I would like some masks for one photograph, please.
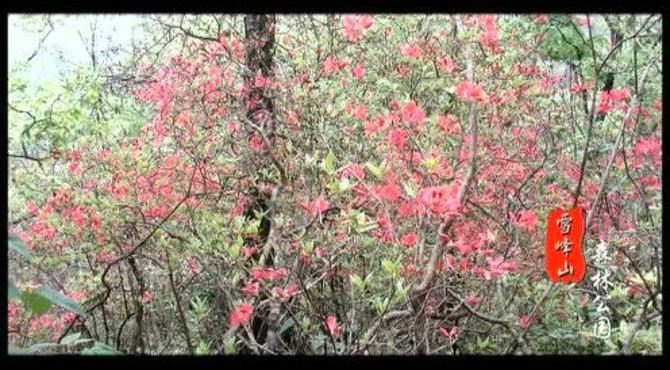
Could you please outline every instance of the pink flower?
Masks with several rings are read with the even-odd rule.
[[[635,154],[648,157],[655,158],[660,157],[661,153],[661,143],[656,137],[650,136],[649,137],[641,138],[635,146],[633,150]]]
[[[259,282],[248,282],[241,290],[244,295],[249,296],[254,296],[258,295],[259,291]]]
[[[365,177],[365,173],[364,171],[359,164],[355,163],[350,163],[342,172],[342,177],[345,177],[357,179],[364,179]]]
[[[404,146],[408,139],[408,136],[404,129],[398,128],[390,133],[388,138],[388,142],[399,150],[401,150]]]
[[[91,223],[92,228],[96,230],[99,230],[101,227],[101,222],[100,218],[96,217],[94,217]]]
[[[456,66],[453,60],[449,56],[445,56],[437,61],[437,64],[440,69],[447,73],[452,73],[456,70]]]
[[[458,327],[454,327],[449,331],[447,331],[444,327],[440,327],[439,330],[440,336],[452,342],[456,339],[460,331]]]
[[[39,209],[33,201],[28,201],[26,205],[26,208],[27,212],[34,216],[37,216],[39,213]]]
[[[293,296],[297,294],[298,290],[298,285],[295,283],[291,283],[288,287],[288,294],[291,296]]]
[[[271,280],[271,281],[283,279],[287,274],[287,269],[283,267],[278,269],[270,268],[265,269],[258,267],[253,267],[252,272],[253,278],[257,280]]]
[[[230,327],[235,328],[241,325],[246,325],[249,321],[254,311],[254,307],[249,303],[245,302],[239,306],[232,312],[229,323]]]
[[[249,145],[252,149],[256,150],[260,149],[264,147],[264,144],[263,139],[257,136],[253,136],[249,141]]]
[[[477,304],[482,300],[478,298],[477,298],[475,294],[472,294],[466,298],[465,301],[468,305],[473,306]]]
[[[70,217],[71,215],[72,220],[77,227],[82,227],[86,224],[84,218],[85,214],[84,210],[80,207],[75,207],[71,212]]]
[[[405,246],[410,247],[415,245],[417,241],[417,235],[414,233],[411,233],[407,234],[401,238],[400,243]]]
[[[360,104],[359,104],[356,109],[354,115],[355,118],[358,119],[362,119],[360,120],[367,118],[368,113],[367,109],[364,105]]]
[[[658,100],[655,100],[653,104],[653,106],[656,110],[661,111],[662,111],[662,102]]]
[[[542,24],[546,23],[549,21],[549,17],[545,14],[540,14],[534,21],[535,23]]]
[[[531,321],[530,317],[526,314],[524,314],[520,319],[520,324],[522,328],[526,328],[530,325]]]
[[[455,136],[460,134],[461,130],[460,125],[456,116],[450,114],[446,116],[439,115],[437,121],[438,126],[443,130],[446,134]]]
[[[579,27],[590,27],[591,25],[589,20],[587,17],[583,17],[578,20]]]
[[[594,88],[595,87],[595,83],[591,82],[586,82],[583,84],[576,84],[571,87],[571,91],[575,93],[584,91],[585,90],[589,90]]]
[[[642,187],[648,187],[652,190],[659,190],[661,189],[661,185],[657,177],[653,176],[647,176],[643,177],[638,178],[638,184]]]
[[[387,200],[391,202],[394,202],[398,200],[400,196],[401,190],[400,186],[394,182],[390,182],[385,185],[381,186],[375,186],[375,192],[379,198],[383,200]]]
[[[321,214],[329,208],[330,204],[323,196],[319,196],[313,203],[307,202],[302,202],[301,205],[306,211],[316,216]]]
[[[464,81],[457,86],[456,86],[455,90],[458,97],[463,100],[473,100],[478,102],[482,104],[486,103],[488,98],[486,94],[483,90],[481,86],[473,84],[469,81]]]
[[[69,311],[62,316],[61,320],[62,324],[67,326],[68,325],[74,321],[77,315],[76,313]],[[76,327],[81,326],[81,322],[80,324],[79,322],[74,325]]]
[[[247,258],[259,252],[259,249],[256,247],[249,247],[245,246],[244,248],[243,246],[241,252],[243,256]]]
[[[152,300],[152,296],[150,292],[147,290],[148,291],[144,291],[144,292],[142,295],[141,301],[144,303],[147,303],[151,301]]]
[[[376,120],[372,121],[366,120],[365,125],[365,129],[366,135],[371,135],[378,131],[382,129],[387,126],[387,120],[383,117],[385,116],[379,116]]]
[[[490,280],[491,276],[502,276],[509,272],[517,271],[516,270],[517,267],[515,262],[504,262],[503,256],[498,256],[497,258],[493,259],[489,257],[486,257],[486,261],[489,266],[489,271],[485,271],[485,276],[486,280]]]
[[[473,243],[466,242],[466,241],[462,239],[458,239],[458,241],[454,243],[454,246],[458,249],[460,254],[465,257],[465,256],[473,250]]]
[[[537,225],[538,221],[537,217],[534,211],[530,210],[523,210],[518,214],[516,223],[520,226],[525,228],[529,231],[533,231]]]
[[[628,89],[626,88],[622,88],[620,89],[614,89],[610,91],[610,96],[612,100],[616,102],[621,102],[630,99],[630,93]]]
[[[495,17],[491,15],[486,15],[484,16],[478,17],[478,23],[483,23],[485,32],[478,35],[478,38],[481,44],[485,47],[492,50],[494,53],[498,53],[503,52],[498,42],[499,37],[497,29],[495,23]]]
[[[423,110],[412,100],[411,100],[406,103],[402,109],[402,118],[404,122],[411,124],[413,123],[419,125],[423,124],[426,119],[426,116]]]
[[[354,79],[355,80],[359,80],[363,78],[365,73],[365,71],[363,65],[360,63],[358,63],[353,67],[352,72],[352,76]]]
[[[242,129],[242,125],[239,123],[232,120],[230,120],[227,125],[227,129],[232,133],[240,132]]]
[[[414,213],[415,210],[413,206],[410,202],[406,201],[405,201],[400,204],[400,205],[398,209],[398,216],[402,218],[411,217]]]
[[[194,276],[199,274],[201,267],[201,266],[198,260],[194,258],[190,258],[188,261],[188,266],[191,273]]]
[[[341,63],[331,56],[328,56],[324,62],[323,63],[323,69],[325,76],[329,76],[336,72],[340,70]]]
[[[336,317],[331,315],[326,318],[326,322],[325,323],[328,330],[331,336],[338,338],[340,338],[342,335],[343,330],[341,326],[337,323],[337,319]]]
[[[432,212],[436,214],[451,215],[456,215],[460,213],[459,210],[461,206],[458,199],[458,187],[453,185],[449,187],[439,186],[422,189],[417,195],[417,200]]]
[[[420,58],[421,54],[421,49],[415,44],[404,44],[399,46],[399,48],[403,56],[416,59]]]
[[[372,24],[372,17],[369,15],[358,16],[348,15],[343,17],[343,23],[344,27],[343,31],[348,38],[350,42],[358,42],[361,38],[361,34],[362,30],[369,28]]]
[[[128,192],[127,188],[120,186],[122,187],[116,187],[114,191],[114,194],[117,196],[115,197],[121,198],[125,197],[128,193]]]

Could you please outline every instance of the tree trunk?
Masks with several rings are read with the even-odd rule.
[[[244,100],[247,109],[246,118],[250,122],[249,135],[263,140],[266,155],[253,155],[249,162],[253,164],[252,171],[252,178],[258,176],[261,182],[253,185],[252,193],[254,198],[245,215],[249,218],[255,218],[255,211],[264,214],[260,222],[258,234],[254,242],[262,251],[268,240],[272,224],[267,213],[271,204],[271,192],[263,185],[262,170],[272,166],[271,152],[274,146],[275,136],[275,121],[274,108],[271,89],[263,84],[257,84],[257,78],[273,79],[274,75],[273,69],[274,65],[273,59],[276,19],[275,15],[261,15],[249,14],[244,17],[245,35],[245,65],[244,80],[247,88]],[[252,326],[253,335],[258,343],[265,345],[269,338],[268,347],[272,350],[276,347],[278,326],[277,325],[278,313],[267,309],[258,311]],[[273,266],[272,253],[267,258],[263,258],[258,262],[263,265]],[[260,299],[266,298],[261,295]]]

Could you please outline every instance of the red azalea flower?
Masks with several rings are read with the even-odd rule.
[[[337,323],[337,319],[336,317],[331,315],[326,318],[326,322],[325,323],[327,328],[329,332],[333,337],[340,338],[342,335],[343,330],[341,326]]]
[[[249,321],[254,311],[254,307],[249,303],[245,302],[236,308],[232,313],[230,319],[229,325],[233,328],[235,328],[241,325],[246,325]]]

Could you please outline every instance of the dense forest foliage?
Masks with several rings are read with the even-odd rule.
[[[662,341],[661,146],[662,98],[662,16],[629,14],[319,15],[136,15],[131,36],[124,40],[100,25],[101,15],[13,15],[13,27],[29,35],[32,53],[8,65],[8,338],[10,354],[331,354],[346,355],[411,354],[661,354]],[[579,283],[551,283],[545,269],[547,218],[551,210],[583,208],[585,276]],[[64,50],[50,41],[54,33],[72,26],[75,19],[86,24]],[[30,68],[41,60],[49,60],[56,77],[38,79]],[[74,48],[86,51],[86,62],[66,62]],[[594,329],[603,316],[611,329],[604,337]]]

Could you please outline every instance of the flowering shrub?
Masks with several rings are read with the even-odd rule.
[[[559,37],[543,40],[572,22],[582,37],[589,38],[587,27],[608,27],[602,16],[587,24],[573,17],[540,15],[512,16],[258,16],[228,19],[248,28],[246,33],[228,32],[205,36],[187,30],[204,19],[196,17],[178,27],[168,15],[153,26],[178,34],[179,49],[172,43],[157,60],[137,69],[146,79],[127,90],[138,113],[136,129],[119,139],[81,140],[64,148],[65,156],[49,158],[55,173],[27,172],[11,167],[22,204],[10,210],[10,218],[22,217],[11,227],[65,292],[80,292],[89,318],[46,315],[32,317],[22,328],[19,323],[27,314],[15,305],[9,305],[10,328],[32,339],[45,332],[54,339],[76,330],[99,339],[113,334],[118,349],[133,353],[326,353],[331,354],[560,352],[556,343],[567,343],[591,325],[584,292],[567,287],[551,287],[543,273],[544,221],[550,209],[578,205],[590,215],[585,250],[602,238],[626,250],[613,256],[617,276],[639,277],[621,286],[634,290],[630,300],[611,303],[629,313],[620,322],[638,321],[637,310],[659,305],[659,251],[643,246],[640,238],[660,246],[660,227],[661,105],[659,88],[635,88],[627,78],[616,78],[617,89],[601,90],[588,53],[575,68],[572,53],[562,50]],[[583,334],[566,352],[607,352],[607,344]],[[639,70],[639,84],[660,84],[660,74]],[[595,37],[598,54],[604,55],[615,47]],[[651,48],[637,57],[654,64],[658,49]],[[625,48],[604,65],[622,63]],[[45,190],[25,190],[42,181]],[[119,97],[106,90],[110,102]],[[625,134],[620,146],[619,126]]]

